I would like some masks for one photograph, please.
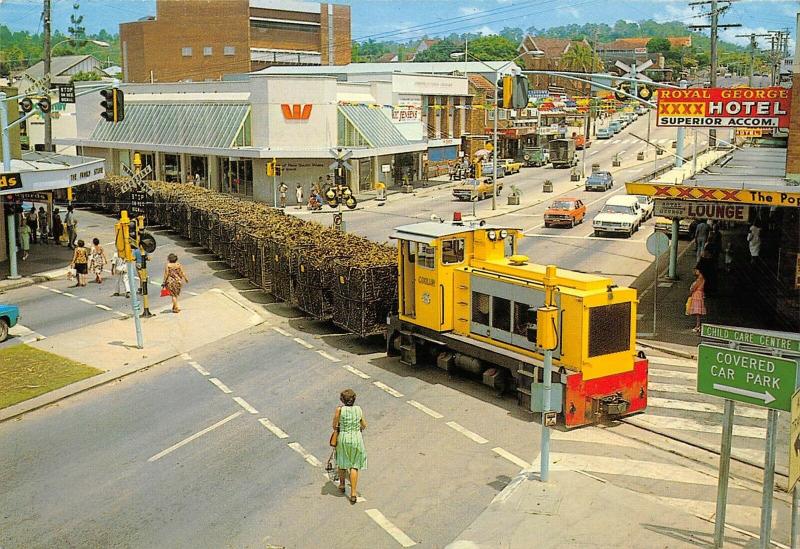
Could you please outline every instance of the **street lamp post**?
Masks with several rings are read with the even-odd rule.
[[[492,210],[496,210],[498,156],[497,147],[498,121],[499,114],[498,99],[498,89],[497,82],[500,77],[500,72],[520,58],[526,55],[530,55],[534,57],[540,57],[544,55],[544,52],[540,50],[531,51],[527,49],[520,54],[502,65],[497,67],[493,67],[485,62],[473,56],[472,58],[495,72],[494,100],[493,115],[494,113],[493,130],[493,163],[492,161],[493,171]],[[465,60],[470,54],[466,52],[455,52],[450,54],[450,58],[456,58],[464,56]]]

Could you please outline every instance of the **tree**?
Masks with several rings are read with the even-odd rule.
[[[561,58],[561,68],[565,70],[580,72],[594,72],[601,69],[603,65],[601,59],[593,53],[590,47],[583,43],[573,43]]]
[[[470,57],[484,61],[497,61],[513,59],[518,54],[517,47],[518,44],[502,36],[496,35],[491,35],[478,38],[469,42],[469,49]]]
[[[521,42],[524,36],[524,32],[521,28],[513,27],[505,27],[500,31],[499,35],[517,44]]]
[[[463,43],[458,43],[449,39],[444,39],[415,56],[414,62],[439,62],[452,61],[451,54],[457,52],[464,52],[464,47]],[[470,41],[469,48],[470,53],[473,53],[473,42]]]
[[[646,45],[647,51],[650,53],[660,53],[665,54],[669,52],[671,48],[671,42],[666,38],[660,37],[656,37],[649,40]]]
[[[86,81],[98,81],[103,79],[103,75],[93,71],[82,71],[78,72],[71,76],[70,80],[71,82]]]
[[[74,40],[76,46],[84,46],[86,39],[85,28],[82,24],[84,17],[80,13],[80,4],[76,0],[73,5],[73,12],[70,16],[70,22],[71,24],[68,29],[72,39]]]

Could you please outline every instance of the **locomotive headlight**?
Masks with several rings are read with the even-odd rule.
[[[492,241],[496,240],[497,236],[496,231],[494,230],[488,230],[487,233],[488,238]]]
[[[499,231],[499,235],[500,239],[505,239],[508,235],[508,231],[504,229]]]

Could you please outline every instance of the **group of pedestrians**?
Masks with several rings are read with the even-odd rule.
[[[21,213],[19,224],[19,242],[22,253],[22,261],[28,260],[31,249],[31,244],[49,244],[51,240],[54,245],[65,245],[72,249],[76,247],[77,231],[76,233],[77,221],[73,208],[70,204],[67,208],[67,214],[62,222],[60,208],[55,208],[52,213],[52,217],[48,216],[44,207],[40,206],[38,210],[33,206],[26,212]]]
[[[76,280],[76,287],[86,286],[89,274],[94,274],[96,284],[102,284],[103,280],[103,270],[108,261],[106,254],[98,238],[93,238],[91,247],[86,249],[84,240],[78,240],[74,248],[73,257],[69,268],[74,269]]]

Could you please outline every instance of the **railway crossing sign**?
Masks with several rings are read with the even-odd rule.
[[[340,148],[331,148],[330,151],[333,156],[334,156],[335,160],[331,165],[330,163],[329,169],[335,170],[341,167],[343,167],[349,171],[352,171],[352,166],[348,161],[351,157],[354,151]]]
[[[778,410],[790,411],[792,398],[795,393],[797,378],[797,362],[793,360],[700,343],[698,352],[697,392]]]
[[[122,186],[121,192],[125,193],[134,190],[140,190],[150,196],[153,196],[154,192],[152,188],[146,181],[145,178],[152,173],[152,168],[148,165],[143,168],[137,173],[133,171],[127,166],[123,164],[123,170],[131,179]]]
[[[653,65],[653,61],[649,59],[638,65],[635,63],[628,65],[619,60],[616,61],[615,66],[623,71],[622,77],[630,78],[639,80],[643,82],[652,82],[652,80],[642,72]]]
[[[791,409],[791,416],[789,446],[789,465],[788,470],[789,474],[787,491],[791,491],[794,487],[800,477],[800,391],[798,391],[792,396]]]

